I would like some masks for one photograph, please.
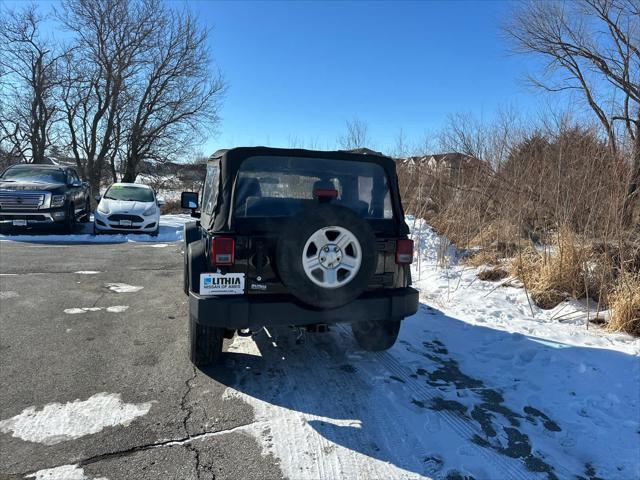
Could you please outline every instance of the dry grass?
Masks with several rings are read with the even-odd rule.
[[[525,286],[529,291],[534,302],[541,308],[549,309],[554,307],[568,296],[579,298],[599,293],[599,287],[596,276],[592,274],[589,267],[590,263],[589,250],[581,245],[578,240],[568,227],[562,227],[555,236],[554,251],[548,251],[540,252],[531,248],[526,249],[514,258],[510,265],[510,273],[522,280]]]
[[[495,266],[500,264],[501,259],[505,257],[495,250],[491,249],[482,249],[472,253],[463,259],[463,262],[466,264],[477,268],[483,266]]]
[[[611,316],[608,325],[608,329],[615,331],[622,331],[633,335],[640,336],[640,274],[626,274],[621,276],[615,288],[610,296],[610,304]]]
[[[164,205],[162,205],[161,210],[161,214],[187,213],[187,211],[181,208],[181,204],[179,199],[173,199],[171,200],[166,200]]]
[[[502,280],[508,277],[509,275],[508,271],[501,266],[492,266],[494,267],[485,268],[478,271],[477,276],[480,279],[486,281],[497,281]]]

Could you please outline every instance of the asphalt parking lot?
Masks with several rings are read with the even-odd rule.
[[[195,370],[187,359],[187,302],[182,290],[182,243],[57,245],[0,241],[0,421],[0,478],[77,478],[138,479],[279,478],[281,474],[273,457],[263,453],[255,438],[242,431],[254,421],[252,408],[241,400],[224,398],[228,373]]]
[[[405,320],[396,346],[385,352],[362,352],[347,325],[332,325],[329,333],[303,335],[288,328],[258,331],[251,337],[235,337],[219,366],[198,371],[187,358],[187,300],[182,291],[182,242],[145,242],[141,237],[112,239],[126,243],[63,244],[57,236],[0,238],[0,479],[72,480],[163,479],[276,479],[395,478],[482,479],[637,478],[637,377],[623,372],[637,371],[637,357],[606,349],[578,347],[464,322],[423,301],[417,314]],[[96,240],[81,233],[68,241]]]

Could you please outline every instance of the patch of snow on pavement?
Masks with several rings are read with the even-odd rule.
[[[37,231],[29,230],[15,230],[15,234],[7,235],[0,235],[0,242],[7,241],[38,243],[62,243],[66,244],[105,243],[124,243],[128,242],[139,243],[164,243],[181,241],[183,236],[183,225],[194,220],[189,214],[160,215],[159,235],[155,236],[147,234],[125,233],[106,233],[97,235],[93,235],[93,223],[78,224],[76,230],[73,234],[62,234],[42,229]]]
[[[85,475],[84,470],[77,465],[64,465],[57,467],[38,471],[33,474],[28,475],[24,478],[35,478],[35,480],[92,480]],[[93,480],[109,480],[105,477],[96,477]]]
[[[121,305],[117,305],[115,306],[111,306],[106,308],[106,311],[112,313],[120,313],[126,311],[129,307],[130,306]]]
[[[73,308],[65,309],[64,312],[68,314],[82,314],[88,312],[94,312],[102,310],[102,307],[83,307],[79,308],[75,307]]]
[[[89,270],[85,271],[77,271],[73,273],[87,275],[92,275],[102,273],[99,271],[94,271]]]
[[[99,432],[105,428],[121,425],[127,425],[136,418],[147,414],[152,406],[152,402],[133,404],[123,402],[120,395],[104,392],[93,395],[85,401],[77,400],[65,404],[57,403],[46,404],[41,410],[36,410],[35,406],[28,407],[21,413],[11,418],[0,421],[0,432],[5,433],[12,432],[12,436],[27,441],[49,445],[53,445]]]
[[[0,300],[10,299],[11,298],[15,298],[19,296],[18,292],[12,291],[0,291]]]
[[[104,309],[103,307],[83,307],[79,308],[76,307],[72,308],[64,309],[64,313],[71,314],[81,314],[89,312],[93,312],[100,311]],[[130,306],[120,305],[106,307],[105,311],[112,313],[121,313],[127,310]]]
[[[134,286],[124,283],[107,283],[105,286],[109,289],[118,293],[133,293],[143,289],[145,287],[139,286]]]
[[[398,342],[386,352],[364,352],[357,346],[348,327],[335,325],[329,334],[307,334],[305,343],[298,344],[287,330],[257,333],[253,338],[235,337],[225,360],[237,375],[220,379],[227,383],[226,397],[242,399],[254,408],[256,422],[247,428],[261,444],[265,452],[275,455],[286,477],[300,479],[365,478],[543,478],[640,478],[640,341],[627,335],[611,334],[577,320],[563,321],[559,311],[531,310],[523,290],[478,280],[472,268],[458,265],[455,249],[422,221],[409,218],[418,256],[411,275],[421,295],[420,311],[403,322]],[[584,308],[583,302],[572,302],[563,310]]]

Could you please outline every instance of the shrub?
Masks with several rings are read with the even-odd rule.
[[[576,237],[568,227],[564,226],[557,232],[552,250],[540,252],[532,248],[527,249],[514,258],[510,265],[510,273],[521,279],[531,295],[532,300],[541,308],[549,309],[554,307],[569,295],[578,298],[593,295],[597,295],[599,290],[595,275],[591,273],[589,266],[589,250],[579,244]]]
[[[611,315],[608,324],[608,329],[615,331],[622,331],[633,335],[640,336],[640,274],[627,274],[621,275],[617,284],[610,297],[610,305]]]
[[[505,279],[509,276],[508,272],[503,267],[499,266],[495,266],[493,267],[485,268],[478,271],[477,276],[480,279],[486,281],[497,281]]]

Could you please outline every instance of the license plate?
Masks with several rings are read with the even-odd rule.
[[[133,223],[129,220],[120,220],[119,224],[121,225],[119,226],[131,226],[131,223]]]
[[[200,295],[236,295],[244,293],[245,279],[245,273],[229,273],[225,274],[215,273],[206,273],[200,275]]]
[[[27,226],[27,220],[23,219],[16,219],[12,221],[13,226]]]

